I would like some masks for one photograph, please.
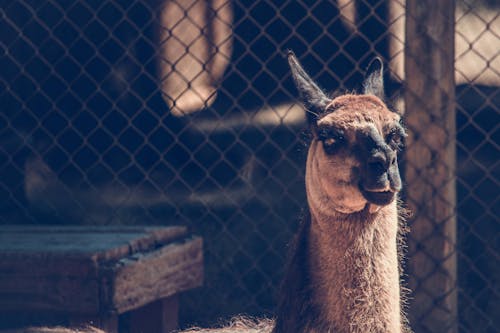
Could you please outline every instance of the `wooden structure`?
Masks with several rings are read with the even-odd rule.
[[[440,1],[428,0],[408,0],[406,4],[406,36],[405,69],[406,84],[405,95],[406,123],[410,133],[407,141],[406,160],[407,202],[413,214],[410,224],[408,273],[410,287],[412,291],[410,306],[410,322],[415,332],[457,332],[457,284],[455,162],[456,137],[455,128],[454,37],[455,2],[451,0]]]
[[[181,292],[201,285],[203,277],[202,242],[200,238],[189,236],[185,227],[65,227],[3,226],[0,230],[0,329],[36,325],[62,325],[66,326],[93,325],[110,332],[169,332],[177,327],[177,295]]]

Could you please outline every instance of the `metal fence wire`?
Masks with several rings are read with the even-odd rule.
[[[405,0],[353,0],[324,1],[263,0],[112,0],[40,1],[20,0],[0,2],[0,224],[71,224],[90,225],[185,224],[204,237],[206,261],[206,285],[182,297],[181,325],[208,325],[238,313],[272,316],[288,243],[296,227],[305,201],[303,178],[306,147],[301,133],[305,125],[304,111],[296,102],[296,95],[283,52],[292,48],[313,77],[327,90],[359,88],[364,68],[374,55],[380,55],[390,64],[387,79],[389,93],[401,107],[404,75],[403,64],[405,45]],[[450,288],[458,294],[458,330],[462,332],[497,332],[500,326],[499,283],[499,205],[500,7],[496,1],[460,0],[455,7],[456,148],[457,240],[451,245],[457,254],[457,284]],[[442,306],[429,296],[426,309],[413,316],[416,332],[437,332],[425,315],[439,312]],[[419,241],[443,237],[438,224],[428,234],[410,236],[410,261],[418,251],[434,258]],[[430,292],[425,279],[440,272],[440,260],[435,258],[428,275],[414,275],[417,298]]]

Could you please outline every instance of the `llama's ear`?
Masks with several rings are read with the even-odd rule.
[[[318,118],[326,109],[331,100],[327,96],[309,76],[304,70],[298,61],[295,55],[292,51],[288,51],[288,60],[294,81],[301,98],[306,111],[307,118],[310,124],[315,124]]]
[[[384,69],[382,59],[376,56],[370,63],[368,67],[366,72],[365,77],[363,84],[363,94],[369,94],[374,95],[378,97],[383,100],[385,99],[384,85],[383,74]]]

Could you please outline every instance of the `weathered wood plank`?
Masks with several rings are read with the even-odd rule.
[[[97,265],[94,259],[70,256],[62,258],[55,257],[47,253],[34,254],[27,257],[22,253],[0,253],[0,311],[12,311],[16,310],[23,311],[30,309],[53,311],[65,311],[79,313],[91,313],[99,310],[99,282]],[[75,303],[75,299],[80,300]]]
[[[91,257],[96,260],[109,260],[131,254],[138,251],[144,251],[169,242],[186,234],[187,229],[180,226],[162,227],[69,227],[49,226],[45,227],[29,226],[2,226],[0,234],[0,254],[21,253],[27,258],[31,255],[38,256],[45,253],[54,256],[71,256]]]
[[[98,312],[100,307],[99,300],[99,281],[96,279],[84,279],[56,276],[40,279],[36,282],[32,279],[22,278],[18,278],[8,283],[4,283],[9,280],[5,278],[0,279],[0,283],[3,284],[0,293],[0,311],[25,311],[28,309],[36,309],[40,311],[60,311],[75,313],[87,313]]]
[[[136,308],[161,298],[165,298],[183,291],[200,286],[203,280],[203,261],[202,242],[201,238],[196,237],[181,243],[170,244],[156,251],[148,253],[140,253],[121,260],[117,263],[111,269],[113,291],[107,295],[112,297],[110,302],[118,313],[122,313],[131,309]]]
[[[408,271],[410,287],[413,291],[410,307],[410,320],[415,332],[457,332],[456,244],[455,141],[454,22],[455,5],[453,0],[407,0],[406,5],[406,49],[405,56],[406,88],[405,93],[406,119],[409,135],[407,142],[406,161],[407,202],[414,214],[410,222],[411,230],[409,241],[409,267]]]

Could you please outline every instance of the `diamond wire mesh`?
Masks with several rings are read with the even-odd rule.
[[[466,332],[496,332],[500,326],[499,317],[493,313],[500,312],[499,297],[500,259],[499,216],[500,198],[499,194],[500,176],[499,170],[500,78],[500,7],[498,3],[485,1],[463,1],[458,4],[456,12],[456,73],[457,89],[456,93],[457,105],[457,177],[458,235],[459,319],[460,330]]]
[[[0,223],[75,224],[186,224],[204,237],[206,252],[206,286],[183,297],[181,323],[205,325],[240,312],[252,315],[272,314],[275,290],[280,280],[286,246],[296,225],[305,199],[303,184],[305,149],[300,133],[304,125],[302,110],[297,106],[283,51],[293,49],[315,79],[327,90],[352,89],[361,81],[362,70],[375,53],[389,60],[400,54],[390,51],[390,38],[405,41],[391,29],[400,17],[391,16],[389,6],[395,3],[402,8],[405,3],[377,1],[201,1],[197,0],[147,1],[27,1],[3,2],[0,9],[1,80],[0,147]],[[457,90],[459,285],[460,330],[470,331],[480,319],[485,331],[498,327],[493,300],[498,294],[498,238],[498,181],[498,82],[483,84],[482,76],[498,77],[498,50],[488,54],[478,49],[485,35],[498,39],[498,7],[483,12],[484,3],[472,3],[465,12],[483,25],[472,38],[460,29],[461,16],[457,14],[457,37],[466,40],[467,47],[457,54],[457,72],[465,78]],[[476,61],[460,62],[470,54],[481,60],[480,76],[463,70]],[[389,90],[396,93],[401,85],[395,80],[389,80]]]

